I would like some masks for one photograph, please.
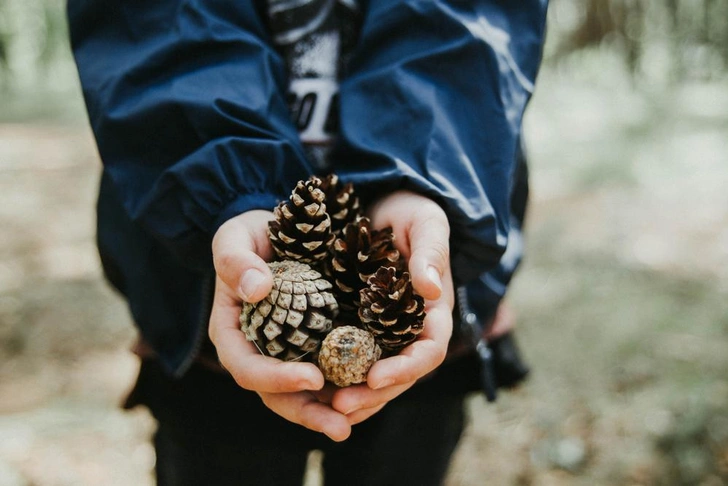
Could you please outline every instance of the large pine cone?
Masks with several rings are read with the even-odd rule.
[[[372,230],[369,218],[361,217],[354,222],[349,224],[345,227],[341,238],[337,238],[332,247],[332,257],[327,270],[337,286],[335,290],[342,311],[349,312],[356,312],[359,306],[360,291],[366,287],[368,279],[382,267],[394,267],[403,271],[404,260],[400,258],[400,254],[394,246],[394,238],[391,227],[380,230]]]
[[[368,281],[368,288],[363,289],[360,294],[360,301],[359,316],[363,325],[374,335],[377,342],[384,350],[395,352],[414,341],[424,328],[424,298],[414,293],[409,273],[405,272],[400,274],[394,267],[382,267]]]
[[[269,222],[268,231],[271,243],[278,257],[283,260],[294,260],[306,263],[314,263],[322,260],[327,256],[328,250],[335,237],[331,231],[331,221],[325,205],[325,194],[319,187],[322,181],[315,177],[305,182],[299,180],[288,201],[281,202],[274,210],[275,219]]]
[[[342,186],[337,175],[330,174],[322,180],[320,188],[326,196],[325,200],[328,212],[331,218],[331,225],[332,231],[338,238],[346,225],[356,220],[361,214],[361,210],[359,200],[354,192],[353,183],[348,183]]]
[[[287,361],[298,360],[305,356],[314,359],[326,334],[332,329],[333,319],[338,314],[338,306],[335,298],[330,291],[332,284],[323,278],[321,274],[306,264],[292,261],[268,263],[273,275],[273,290],[265,299],[256,304],[244,303],[240,316],[241,329],[249,341],[253,341],[262,353]]]

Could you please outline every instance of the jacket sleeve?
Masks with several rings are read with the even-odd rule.
[[[336,168],[370,197],[399,188],[406,188],[432,197],[442,205],[450,220],[452,261],[456,282],[465,283],[496,267],[508,243],[510,224],[509,198],[512,188],[523,113],[532,91],[541,56],[545,26],[546,0],[526,0],[515,2],[496,0],[460,1],[456,0],[368,0],[359,44],[347,78],[341,87],[341,134],[338,160],[347,162]]]
[[[73,49],[92,126],[104,168],[131,219],[155,237],[186,264],[209,268],[211,239],[217,228],[228,218],[250,209],[269,209],[286,196],[297,181],[312,173],[290,119],[284,96],[285,83],[283,63],[269,43],[261,17],[252,1],[122,0],[69,0],[67,9]]]

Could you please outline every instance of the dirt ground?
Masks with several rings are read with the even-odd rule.
[[[450,470],[449,486],[506,485],[727,485],[728,475],[728,190],[728,85],[716,82],[637,91],[609,80],[545,73],[527,120],[534,196],[528,227],[528,256],[509,296],[520,317],[518,337],[533,372],[527,385],[489,406],[480,395],[469,400],[470,424]],[[104,285],[94,247],[94,200],[100,165],[88,127],[81,121],[37,120],[0,124],[0,412],[0,485],[151,485],[154,456],[148,440],[154,425],[145,411],[122,412],[118,406],[136,372],[136,361],[128,351],[133,333],[125,305]],[[319,483],[314,467],[306,485]]]

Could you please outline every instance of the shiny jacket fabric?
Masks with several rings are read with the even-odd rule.
[[[170,371],[180,375],[189,366],[206,332],[214,274],[210,246],[215,231],[225,220],[250,209],[271,209],[288,195],[295,182],[314,173],[290,117],[285,97],[287,83],[283,61],[273,47],[263,16],[266,2],[245,0],[68,0],[71,39],[91,123],[104,166],[98,203],[98,244],[106,276],[127,298],[136,324]],[[519,152],[522,116],[533,87],[540,60],[545,28],[546,0],[364,0],[360,38],[347,75],[340,84],[340,131],[331,169],[344,180],[354,182],[367,200],[394,189],[408,189],[430,196],[445,209],[451,224],[452,266],[456,282],[468,285],[474,308],[482,315],[492,312],[520,259],[520,229],[527,190],[525,172]]]

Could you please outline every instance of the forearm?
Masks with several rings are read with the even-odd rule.
[[[230,217],[250,209],[271,208],[297,180],[308,176],[311,171],[289,118],[285,101],[282,62],[268,43],[267,34],[252,2],[207,2],[203,4],[176,1],[142,2],[69,0],[68,11],[73,46],[91,122],[104,166],[129,216],[185,262],[205,261],[209,265],[210,240],[216,229]]]
[[[351,76],[341,86],[342,161],[341,172],[370,195],[405,188],[428,196],[442,206],[450,220],[453,263],[457,281],[466,282],[497,265],[509,239],[510,197],[523,111],[530,96],[541,54],[545,2],[531,1],[511,5],[503,2],[404,1],[403,2],[370,1],[358,53],[353,62]]]

